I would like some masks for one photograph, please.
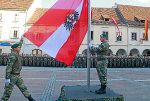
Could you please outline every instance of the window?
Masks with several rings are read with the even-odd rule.
[[[120,32],[116,32],[116,41],[122,41],[122,32],[118,33]]]
[[[93,40],[93,33],[95,32],[91,31],[91,40]]]
[[[110,39],[108,37],[108,31],[103,31],[102,34],[106,34],[106,40]]]
[[[0,21],[2,21],[2,13],[0,13]]]
[[[140,20],[141,23],[145,23],[145,20]]]
[[[37,55],[42,55],[42,50],[38,49],[34,49],[33,51],[32,49],[32,55],[36,56]]]
[[[137,40],[137,33],[133,32],[132,34],[131,32],[131,40]]]
[[[108,22],[110,21],[110,16],[108,15],[101,15],[100,21],[101,20]]]
[[[14,30],[13,37],[16,38],[18,37],[18,31],[16,30]]]
[[[14,20],[15,22],[19,21],[19,14],[16,13],[14,16]]]
[[[146,38],[145,37],[145,33],[143,33],[143,38],[142,39]]]
[[[144,41],[148,41],[148,35],[146,33],[146,36],[144,32],[143,34],[143,38],[142,38]]]
[[[109,18],[103,18],[105,19],[103,20],[108,22],[109,20]]]
[[[136,21],[143,23],[145,23],[145,19],[143,19],[143,18],[139,16],[135,16],[134,19]]]
[[[10,38],[15,38],[13,39],[19,38],[19,28],[12,28],[11,31]]]
[[[117,41],[122,41],[122,36],[118,35],[120,36],[117,36]]]

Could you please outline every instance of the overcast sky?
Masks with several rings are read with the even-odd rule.
[[[150,0],[91,0],[91,3],[92,7],[101,7],[105,8],[103,7],[110,8],[115,5],[115,1],[117,4],[132,5],[137,6],[150,7]],[[54,2],[58,1],[56,0],[44,0],[44,2],[43,2],[45,6],[46,7],[50,7],[50,5],[54,5]]]
[[[150,0],[91,0],[91,5],[94,7],[108,7],[106,8],[114,6],[115,2],[118,4],[130,5],[139,6],[150,7]]]

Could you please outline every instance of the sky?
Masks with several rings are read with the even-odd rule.
[[[91,6],[94,7],[99,7],[108,8],[112,8],[112,6],[114,6],[116,2],[117,4],[130,5],[137,6],[150,7],[150,0],[91,0]],[[58,0],[44,0],[44,2],[43,2],[45,6],[46,7],[50,7],[48,6],[53,5],[54,2]]]
[[[115,5],[115,1],[117,4],[132,5],[137,6],[150,7],[150,0],[91,0],[91,3],[92,7],[104,7],[109,8]]]

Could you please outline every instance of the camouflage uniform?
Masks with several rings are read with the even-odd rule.
[[[103,42],[97,47],[91,47],[90,52],[91,50],[92,55],[93,53],[97,53],[97,64],[96,68],[97,72],[101,85],[106,85],[107,83],[107,69],[108,61],[106,57],[107,54],[109,49],[109,44],[105,41]]]
[[[14,87],[15,84],[20,90],[25,97],[28,98],[30,95],[28,91],[26,86],[24,84],[22,77],[20,76],[20,72],[22,68],[21,64],[22,65],[21,61],[22,63],[21,59],[22,60],[18,53],[17,53],[13,51],[9,54],[9,58],[7,64],[6,70],[6,74],[5,78],[8,79],[10,79],[10,81],[9,85],[6,86],[6,84],[4,90],[5,88],[5,90],[3,95],[1,101],[7,101],[10,97],[11,94]],[[20,44],[21,47],[22,43],[22,41]]]

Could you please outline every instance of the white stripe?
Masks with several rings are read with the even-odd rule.
[[[63,26],[65,25],[63,24],[48,38],[39,48],[44,51],[44,52],[49,54],[51,56],[55,58],[58,52],[63,45],[67,40],[70,35],[71,34],[69,30],[65,30],[67,29]],[[82,0],[81,4],[79,6],[76,10],[78,13],[79,11],[79,19],[81,14],[83,3],[84,0]]]
[[[59,1],[57,0],[47,0],[45,1],[47,5],[46,6],[46,7],[44,5],[44,9],[45,8],[50,8],[54,6],[54,4],[57,4],[55,3]],[[43,8],[43,7],[42,6],[42,8]]]
[[[150,79],[146,79],[144,80],[135,80],[133,81],[141,82],[146,81],[150,81]]]
[[[87,82],[87,80],[55,80],[58,82]],[[125,79],[108,79],[108,81],[123,81]],[[89,80],[92,82],[99,82],[99,80]]]

